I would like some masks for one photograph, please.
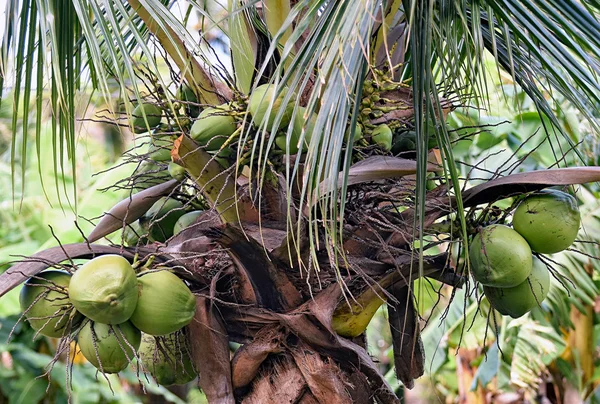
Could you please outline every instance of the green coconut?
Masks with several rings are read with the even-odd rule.
[[[145,132],[149,129],[156,127],[160,124],[162,114],[162,110],[158,106],[148,103],[142,103],[135,108],[132,113],[132,123],[135,133],[141,133]],[[147,125],[144,119],[144,114],[147,121]]]
[[[362,135],[363,130],[360,124],[357,123],[355,127],[354,143],[358,142],[359,140],[363,139],[363,133]],[[349,142],[349,138],[351,133],[348,129],[345,133],[344,140],[346,143]]]
[[[148,229],[140,225],[139,220],[131,223],[126,227],[124,231],[123,238],[124,242],[129,246],[135,246],[139,243],[143,244],[147,243],[147,237],[144,236],[148,233]]]
[[[152,160],[158,162],[162,162],[171,161],[171,150],[173,147],[173,141],[170,136],[165,136],[153,135],[152,140],[149,146],[148,153],[148,157]]]
[[[166,270],[160,270],[151,272],[147,271],[142,273],[138,278],[139,292],[138,304],[130,319],[137,328],[146,333],[154,336],[171,334],[190,323],[195,313],[196,301],[194,296],[182,280],[172,273]]]
[[[393,135],[391,130],[389,126],[385,124],[381,124],[374,129],[371,134],[373,141],[387,151],[391,150],[392,146]]]
[[[128,320],[135,309],[138,297],[137,277],[130,263],[124,258],[118,255],[103,255],[89,261],[80,267],[70,279],[69,288],[69,298],[77,310],[87,317],[95,321],[106,324],[119,324]]]
[[[581,220],[576,199],[572,196],[566,193],[554,190],[546,190],[546,191],[531,195],[523,200],[516,209],[513,218],[513,226],[527,241],[533,251],[549,254],[559,252],[569,247],[576,240]]]
[[[196,211],[188,212],[179,218],[175,224],[173,230],[174,234],[178,234],[180,232],[184,229],[192,225],[198,217],[205,213],[201,209]]]
[[[231,114],[230,108],[228,104],[224,104],[214,108],[207,108],[199,114],[199,119],[195,121],[190,130],[190,137],[201,145],[206,147],[206,150],[211,151],[219,150],[229,137],[234,133],[237,128],[234,118]]]
[[[282,128],[288,125],[293,114],[294,106],[293,102],[283,105],[288,89],[283,88],[278,97],[273,101],[276,94],[275,85],[269,84],[264,84],[256,88],[251,94],[248,105],[248,109],[253,119],[254,125],[258,127],[266,127],[267,132],[272,132],[276,117],[281,109],[284,108],[278,127]],[[271,101],[273,104],[271,107]],[[270,105],[271,108],[269,112]]]
[[[230,167],[231,167],[231,165],[230,161],[226,158],[220,157],[218,156],[214,158],[217,163],[222,167],[226,169]]]
[[[182,101],[186,103],[185,106],[186,112],[190,117],[194,118],[198,116],[200,112],[200,107],[197,105],[193,105],[199,103],[198,98],[192,89],[188,86],[184,84],[178,89],[177,98]]]
[[[532,266],[532,252],[526,240],[514,230],[504,225],[491,225],[480,230],[472,241],[469,252],[472,272],[473,277],[483,285],[495,287],[513,287],[519,285],[531,274]]]
[[[139,348],[141,340],[141,332],[137,329],[129,322],[125,322],[118,325],[110,325],[96,322],[88,321],[80,331],[77,340],[81,352],[86,359],[94,366],[105,373],[117,373],[125,369],[135,356],[135,351]]]
[[[287,133],[277,136],[275,140],[276,145],[285,152],[292,154],[298,153],[300,140],[303,136],[303,146],[302,150],[306,151],[310,143],[316,122],[316,117],[313,113],[307,121],[305,117],[306,108],[302,107],[298,107],[293,120],[292,130],[289,143],[289,148],[288,150]]]
[[[164,242],[174,235],[173,230],[175,224],[180,217],[186,213],[181,202],[172,198],[167,197],[163,197],[156,201],[152,206],[140,219],[140,224],[148,226],[150,238],[154,241]]]
[[[185,178],[185,174],[186,172],[185,168],[173,162],[170,162],[168,167],[168,171],[172,178],[177,179],[175,180],[181,181]]]
[[[72,276],[68,273],[63,271],[53,270],[47,270],[27,280],[20,292],[19,300],[21,309],[32,328],[41,334],[49,337],[58,338],[63,336],[71,328],[69,322],[73,325],[81,321],[82,316],[74,310],[68,298],[68,287]]]
[[[393,154],[397,154],[402,153],[414,151],[417,149],[416,142],[417,142],[416,133],[413,131],[408,131],[400,134],[394,137],[393,145],[391,150]]]
[[[142,337],[142,342],[139,348],[138,353],[144,368],[147,369],[159,385],[167,386],[185,384],[195,379],[197,375],[190,356],[190,348],[183,334],[179,333],[165,336],[156,338],[150,335],[144,334]]]
[[[546,297],[548,293],[550,285],[550,276],[547,267],[538,258],[534,257],[532,272],[526,280],[515,287],[505,288],[497,288],[484,286],[484,292],[493,307],[502,314],[517,318],[522,316],[540,304]]]

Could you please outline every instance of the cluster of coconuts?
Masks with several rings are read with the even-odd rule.
[[[554,190],[547,190],[527,197],[519,204],[513,216],[513,228],[504,225],[496,224],[482,228],[473,239],[469,252],[473,278],[483,285],[484,292],[493,308],[502,314],[517,318],[522,316],[538,305],[546,298],[550,284],[550,274],[545,264],[532,253],[549,254],[560,252],[567,248],[575,241],[580,226],[580,215],[575,198],[566,193]]]
[[[205,212],[201,210],[186,211],[184,205],[179,201],[173,198],[167,197],[163,197],[156,201],[152,206],[141,218],[131,224],[125,229],[124,236],[124,241],[130,246],[134,246],[140,243],[140,237],[145,238],[141,240],[142,244],[148,242],[164,242],[174,235],[193,224],[196,219]]]
[[[274,135],[274,142],[277,148],[285,152],[297,153],[301,146],[304,151],[310,142],[316,121],[315,114],[309,115],[305,107],[298,107],[293,115],[295,97],[291,97],[286,104],[285,101],[288,91],[286,87],[277,95],[275,85],[265,84],[257,87],[248,98],[248,109],[252,121],[255,127],[262,127],[268,132],[272,132],[277,117],[281,114],[278,126],[282,130]],[[232,151],[227,145],[238,128],[238,120],[234,111],[234,105],[230,103],[207,108],[201,111],[197,104],[198,100],[194,93],[189,87],[184,85],[179,90],[177,96],[186,106],[186,113],[195,120],[191,127],[189,135],[210,153],[216,154],[216,160],[223,165],[228,165],[226,159],[232,155]],[[132,125],[136,133],[145,132],[160,125],[162,113],[159,107],[150,103],[141,103],[134,110],[132,114]],[[373,143],[388,151],[392,149],[394,138],[393,133],[388,125],[383,124],[372,127],[366,136]],[[362,125],[356,124],[354,142],[364,139]],[[292,126],[291,135],[288,141],[286,133],[290,125]],[[165,154],[165,161],[170,157]],[[299,139],[303,139],[302,146]]]
[[[274,85],[267,84],[257,87],[251,94],[248,104],[248,110],[256,127],[264,128],[271,133],[276,120],[279,116],[279,128],[282,128],[281,132],[275,134],[274,142],[278,149],[291,154],[296,154],[301,148],[305,152],[310,143],[316,123],[316,117],[313,113],[311,116],[305,107],[297,107],[294,116],[294,103],[295,97],[291,97],[288,103],[284,105],[288,91],[285,87],[277,96]],[[387,151],[391,151],[393,139],[393,133],[390,127],[384,123],[370,128],[366,137],[374,144]],[[364,141],[363,128],[358,122],[355,127],[353,142]],[[289,125],[291,125],[291,134],[288,139],[287,133]],[[350,131],[347,131],[345,140],[349,141]]]
[[[185,383],[195,377],[186,342],[180,330],[191,322],[196,310],[195,297],[187,286],[179,277],[165,269],[145,270],[137,274],[130,262],[120,255],[104,255],[93,259],[80,266],[73,274],[58,270],[46,270],[26,282],[20,294],[20,304],[26,319],[38,333],[49,337],[60,338],[72,334],[76,339],[82,355],[97,368],[105,373],[116,373],[126,368],[137,355],[146,369],[153,375],[160,384]]]

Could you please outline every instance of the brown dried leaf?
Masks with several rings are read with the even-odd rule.
[[[131,251],[117,247],[80,243],[76,244],[69,244],[44,250],[35,254],[29,258],[17,263],[0,275],[0,298],[12,289],[48,267],[48,263],[59,263],[71,258],[92,258],[97,255],[110,254],[118,254],[132,261],[134,255]]]
[[[162,184],[159,184],[149,188],[119,202],[104,215],[92,231],[87,238],[89,242],[93,242],[121,228],[126,224],[130,224],[139,218],[157,201],[162,197],[171,193],[178,183],[174,178]]]
[[[564,168],[534,171],[514,174],[492,180],[469,189],[463,192],[462,195],[465,207],[475,206],[480,204],[492,202],[501,199],[553,186],[581,184],[600,181],[600,167],[572,167],[570,168]]]
[[[252,338],[252,329],[258,330],[266,325],[279,323],[285,326],[288,330],[313,349],[323,355],[333,358],[340,363],[355,367],[365,374],[369,383],[369,388],[380,402],[391,403],[400,403],[390,387],[365,349],[354,343],[338,336],[331,328],[331,321],[332,315],[341,297],[341,289],[338,284],[333,284],[292,312],[283,314],[252,307],[239,307],[229,310],[225,307],[221,307],[227,319],[226,325],[236,334],[243,335],[247,338]],[[240,328],[239,324],[245,324]]]
[[[337,335],[330,326],[333,313],[341,297],[341,287],[337,284],[333,284],[295,311],[298,314],[280,315],[281,319],[299,338],[324,354],[346,363],[351,363],[367,376],[371,390],[380,401],[387,403],[401,403],[393,391],[366,350],[358,345]],[[314,324],[306,313],[308,310],[319,325]]]
[[[371,402],[369,390],[369,386],[367,378],[364,374],[357,370],[349,376],[349,380],[350,384],[348,387],[349,392],[352,397],[352,402],[355,404],[370,404]]]
[[[291,350],[292,355],[313,396],[317,399],[317,402],[332,404],[352,404],[352,399],[347,391],[344,375],[336,364],[330,361],[326,362],[317,354],[303,344],[296,348]]]
[[[399,380],[409,389],[414,388],[414,380],[423,375],[424,371],[424,355],[423,344],[420,335],[420,331],[417,314],[414,305],[414,297],[410,286],[403,286],[401,287],[392,287],[390,291],[396,300],[388,302],[388,320],[391,331],[393,344],[395,373]]]
[[[408,175],[413,175],[417,173],[417,161],[396,157],[384,156],[372,156],[355,164],[349,169],[347,185],[354,185],[362,183],[401,177]],[[319,185],[321,195],[334,191],[330,180],[325,180]],[[434,172],[441,171],[441,167],[429,163],[426,170]],[[341,187],[344,178],[344,174],[342,171],[337,178],[337,188]]]
[[[277,338],[282,335],[276,331],[274,336],[272,327],[261,333],[263,335],[257,335],[254,341],[239,348],[236,352],[232,360],[232,376],[233,386],[235,390],[245,387],[252,382],[258,373],[260,366],[263,362],[270,354],[282,352],[282,338]]]
[[[253,385],[252,391],[241,401],[244,404],[268,404],[297,403],[302,397],[306,388],[306,383],[300,371],[290,359],[285,361],[275,362],[270,372],[258,377]]]
[[[235,404],[231,375],[230,356],[227,332],[220,317],[212,305],[210,300],[204,297],[196,297],[196,311],[193,321],[188,325],[192,354],[192,359],[195,367],[199,372],[199,386],[203,391],[210,403]]]
[[[220,228],[214,228],[206,232],[209,237],[229,250],[231,256],[239,270],[246,274],[252,285],[259,305],[275,311],[285,311],[298,306],[302,301],[302,296],[290,281],[280,265],[276,266],[276,259],[268,254],[262,245],[252,238],[247,238],[241,230],[230,225],[225,225]]]

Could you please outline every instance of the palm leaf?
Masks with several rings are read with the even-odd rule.
[[[79,91],[88,86],[99,92],[109,106],[113,91],[110,83],[115,80],[124,96],[127,111],[132,111],[130,98],[141,99],[144,95],[135,80],[136,62],[132,56],[141,51],[145,56],[151,70],[158,71],[153,53],[148,43],[149,34],[154,33],[168,53],[177,63],[188,83],[196,88],[208,103],[217,103],[220,94],[228,95],[227,87],[220,84],[218,90],[212,72],[208,73],[204,66],[208,66],[206,53],[165,5],[168,0],[146,0],[127,3],[98,0],[76,0],[65,2],[54,0],[12,0],[7,2],[6,10],[9,23],[2,42],[2,80],[3,88],[10,84],[14,89],[13,96],[16,106],[13,121],[13,145],[22,144],[20,151],[13,146],[12,157],[14,173],[18,162],[23,167],[27,164],[26,155],[27,142],[18,142],[17,137],[24,137],[26,132],[17,130],[17,122],[22,121],[26,131],[32,107],[29,102],[31,89],[36,88],[36,102],[33,107],[36,111],[36,150],[40,148],[39,140],[41,132],[42,91],[46,85],[50,95],[50,106],[55,119],[53,132],[54,146],[54,165],[56,174],[76,176],[75,162],[76,116],[83,113],[75,107],[82,104]],[[57,175],[55,185],[58,191],[60,179]],[[14,82],[7,82],[7,77],[13,77]],[[63,195],[67,196],[67,190],[63,186]],[[165,83],[158,77],[161,84],[166,87]],[[144,10],[152,10],[151,15]]]
[[[238,1],[228,0],[229,6],[228,34],[230,41],[231,55],[237,86],[243,93],[248,94],[251,88],[258,48],[256,34],[252,29],[244,8],[238,7]]]

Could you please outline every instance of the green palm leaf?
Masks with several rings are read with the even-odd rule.
[[[457,0],[336,2],[299,0],[286,14],[288,2],[269,1],[263,17],[251,12],[251,29],[267,27],[272,42],[265,57],[257,57],[254,86],[266,76],[280,89],[288,86],[287,101],[306,108],[306,114],[316,116],[315,131],[304,154],[304,165],[288,156],[284,174],[289,192],[296,178],[301,182],[300,205],[311,205],[308,214],[310,240],[315,244],[320,223],[324,224],[326,246],[332,259],[340,253],[346,187],[351,151],[343,142],[347,132],[353,133],[366,80],[377,80],[375,60],[382,47],[390,55],[393,50],[384,47],[406,46],[401,65],[395,67],[401,78],[411,85],[417,141],[419,171],[417,175],[415,232],[422,235],[423,226],[428,136],[435,136],[440,146],[446,177],[455,191],[458,211],[462,212],[458,178],[449,135],[443,123],[436,125],[435,135],[424,130],[428,123],[440,121],[447,107],[444,95],[474,103],[486,98],[485,59],[492,55],[503,69],[511,74],[560,133],[551,97],[558,92],[577,107],[597,127],[593,111],[600,102],[597,75],[600,64],[598,5],[597,1],[488,0],[476,3]],[[142,54],[150,69],[156,68],[156,57],[148,39],[152,33],[178,66],[183,77],[210,104],[229,98],[232,83],[222,66],[214,66],[207,51],[197,43],[179,18],[171,11],[166,0],[130,0],[124,3],[99,0],[12,0],[7,3],[8,23],[2,45],[2,79],[5,86],[10,59],[15,59],[15,101],[26,104],[35,85],[37,98],[34,106],[25,105],[12,121],[15,129],[17,120],[42,109],[40,83],[47,85],[57,126],[53,130],[56,172],[75,171],[75,109],[81,89],[87,85],[108,99],[115,82],[125,101],[127,112],[132,110],[131,100],[145,97],[135,80],[137,58]],[[241,140],[251,145],[251,160],[256,168],[252,175],[261,187],[269,170],[267,153],[273,146],[273,139],[264,132],[254,139],[249,131]],[[227,32],[226,22],[212,18],[196,0],[190,6],[209,19],[213,26]],[[327,195],[318,195],[321,180],[337,184],[340,171],[342,184]],[[12,149],[13,170],[17,162],[25,166],[26,142],[21,142],[21,150]],[[388,43],[386,34],[406,25],[408,34]],[[274,74],[265,74],[278,51],[282,58]],[[255,2],[248,2],[230,17],[254,10]],[[236,41],[243,52],[250,50],[242,35]],[[239,81],[243,93],[248,86],[248,77]],[[165,88],[168,84],[158,77],[158,83]],[[291,129],[280,128],[290,138]],[[41,134],[38,120],[35,134]],[[23,133],[13,130],[15,139]],[[458,214],[464,228],[463,213]]]

